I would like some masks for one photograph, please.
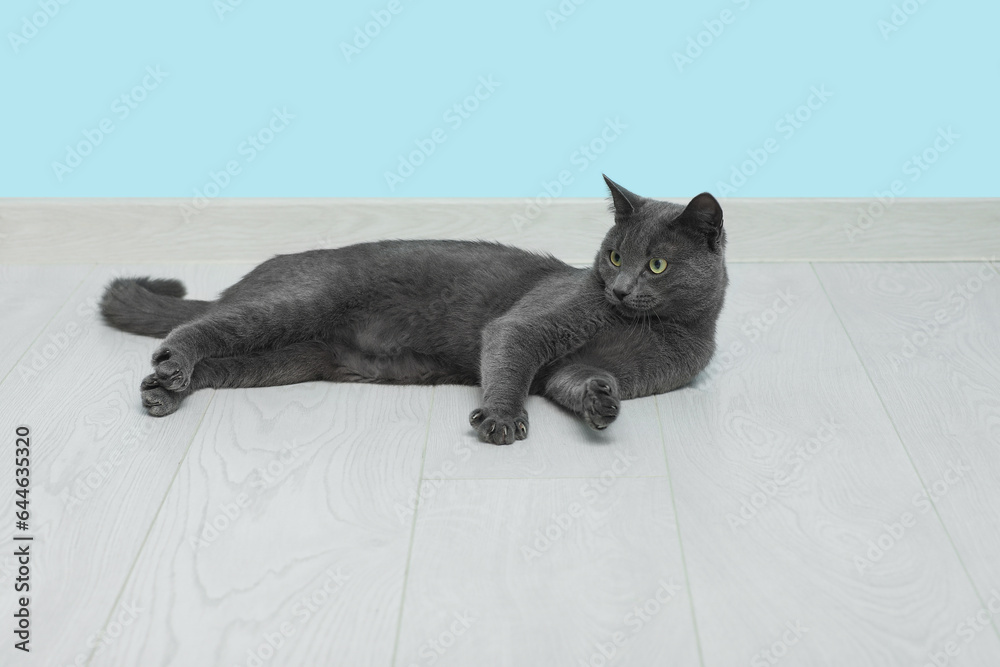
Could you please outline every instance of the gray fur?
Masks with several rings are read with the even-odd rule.
[[[107,323],[126,332],[165,338],[177,324],[206,313],[211,305],[209,301],[183,300],[187,290],[179,280],[170,279],[138,278],[117,278],[106,287],[101,303],[101,311]]]
[[[154,371],[140,387],[144,407],[155,417],[173,413],[188,394],[200,388],[274,386],[315,380],[412,384],[482,384],[484,400],[469,418],[482,441],[505,445],[528,436],[528,417],[523,406],[529,393],[539,393],[579,415],[591,428],[604,429],[617,418],[621,400],[669,391],[689,383],[708,363],[714,351],[715,328],[727,285],[721,207],[707,192],[683,206],[639,197],[607,179],[616,219],[590,269],[575,269],[554,258],[492,243],[452,241],[384,241],[275,257],[261,264],[211,302],[183,300],[183,286],[176,281],[121,277],[108,285],[101,306],[105,320],[119,330],[166,338],[152,356]],[[657,276],[648,267],[652,258],[665,258],[669,267]],[[620,268],[609,260],[612,249],[621,254]]]

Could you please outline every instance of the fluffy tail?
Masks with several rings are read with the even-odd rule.
[[[157,279],[146,277],[125,277],[113,279],[106,288],[100,304],[101,312],[105,321],[113,327],[131,333],[162,338],[178,325],[191,320],[206,312],[211,305],[211,301],[187,300],[183,299],[186,293],[184,285],[176,279]]]

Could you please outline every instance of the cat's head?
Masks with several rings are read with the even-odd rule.
[[[631,316],[651,315],[674,320],[691,320],[708,315],[714,319],[721,308],[727,281],[724,253],[726,241],[722,210],[718,201],[709,193],[699,194],[685,206],[641,197],[616,184],[605,176],[610,191],[615,224],[606,236],[595,261],[595,270],[603,286],[606,299],[619,311]]]

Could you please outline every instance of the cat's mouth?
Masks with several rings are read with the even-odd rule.
[[[642,296],[629,295],[622,299],[611,293],[606,293],[606,298],[612,306],[624,313],[632,315],[647,313],[655,308],[656,304],[654,299]]]

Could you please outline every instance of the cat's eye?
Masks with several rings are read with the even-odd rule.
[[[619,267],[622,263],[622,259],[620,255],[616,250],[612,250],[609,257],[610,261],[614,266]]]
[[[649,261],[649,266],[650,270],[655,274],[659,274],[666,270],[667,266],[667,262],[663,259],[659,258],[655,258]]]

